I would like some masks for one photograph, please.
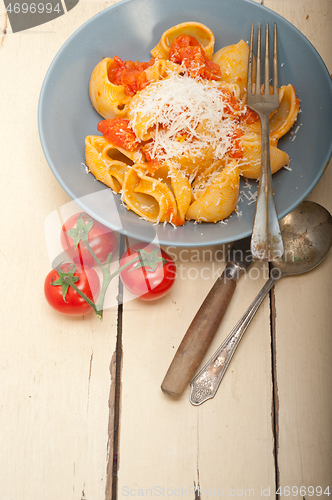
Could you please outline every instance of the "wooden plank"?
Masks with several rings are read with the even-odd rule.
[[[194,485],[198,486],[208,494],[208,490],[224,490],[253,488],[257,493],[262,484],[274,484],[273,441],[271,418],[271,371],[269,309],[268,298],[264,303],[249,329],[233,360],[216,397],[198,408],[189,404],[189,388],[179,400],[171,400],[161,392],[160,385],[175,351],[196,311],[217,277],[212,274],[218,269],[221,274],[225,262],[220,260],[220,249],[215,248],[209,249],[204,258],[203,250],[170,248],[171,253],[176,255],[178,268],[181,274],[170,294],[154,304],[135,300],[124,305],[122,399],[119,481],[118,496],[139,495],[139,490],[165,488],[171,496],[172,491],[185,489],[192,497]],[[250,275],[240,281],[218,332],[205,358],[205,362],[229,332],[261,287],[264,281],[260,262],[252,268]]]
[[[1,184],[2,222],[0,262],[2,282],[1,289],[1,399],[0,422],[1,431],[0,484],[0,497],[7,500],[22,498],[40,500],[46,497],[52,500],[104,498],[107,479],[107,464],[113,460],[112,444],[112,405],[109,409],[109,399],[114,389],[112,375],[117,327],[117,310],[113,307],[107,310],[102,324],[91,314],[82,319],[60,316],[49,307],[43,296],[43,282],[51,267],[45,240],[44,225],[46,218],[70,201],[50,171],[40,145],[37,124],[37,111],[40,88],[48,66],[58,50],[72,32],[93,15],[108,6],[111,2],[81,2],[68,14],[42,26],[20,33],[11,33],[2,1],[0,7],[0,70],[1,120],[0,124],[2,180]]]
[[[330,360],[332,355],[331,340],[332,321],[331,306],[332,252],[319,267],[307,274],[282,280],[275,288],[276,324],[277,384],[279,403],[279,449],[278,458],[281,492],[288,491],[286,487],[294,487],[293,491],[295,498],[319,497],[321,491],[309,489],[329,486],[331,495],[332,445],[331,425],[332,405],[330,396],[331,390],[332,370]],[[332,6],[330,1],[295,0],[291,2],[280,0],[266,0],[265,4],[289,20],[306,35],[316,48],[331,72],[332,68],[332,34],[331,30]],[[308,198],[322,205],[332,213],[331,189],[332,183],[331,162],[323,177]]]

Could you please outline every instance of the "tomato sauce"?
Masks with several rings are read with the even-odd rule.
[[[246,106],[245,109],[244,113],[240,116],[240,121],[243,123],[247,124],[251,124],[260,119],[257,113]]]
[[[223,101],[225,105],[225,113],[233,117],[236,117],[241,123],[250,124],[258,120],[259,119],[258,114],[249,108],[240,101],[236,100],[233,94],[227,90],[225,91],[222,90],[223,97]]]
[[[229,152],[228,150],[228,155],[230,158],[239,159],[243,157],[243,150],[240,143],[240,140],[243,135],[243,132],[238,128],[237,128],[231,137],[231,146]]]
[[[146,69],[154,64],[155,60],[153,57],[149,62],[144,62],[122,61],[120,57],[115,56],[108,71],[108,80],[115,85],[123,85],[125,94],[129,96],[133,96],[140,90],[146,87],[149,83],[144,69]]]
[[[97,126],[97,130],[102,133],[106,140],[116,146],[128,151],[134,151],[139,147],[139,143],[133,130],[129,126],[129,120],[121,118],[116,118],[112,119],[108,119],[100,121]]]
[[[151,173],[153,173],[161,167],[162,163],[158,158],[158,148],[156,151],[154,155],[153,154],[154,142],[150,141],[143,145],[141,149],[145,156],[146,160],[147,160],[146,165],[147,170]],[[163,151],[162,149],[161,154],[165,153],[164,149]]]
[[[206,55],[202,46],[193,36],[182,34],[173,41],[170,51],[170,61],[180,64],[183,64],[188,71],[191,77],[197,77],[199,76],[211,80],[217,80],[221,78],[221,71],[219,65],[207,59]]]

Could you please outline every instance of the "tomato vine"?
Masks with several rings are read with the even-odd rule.
[[[48,283],[45,282],[45,291],[48,285],[53,286],[61,286],[62,298],[65,303],[68,291],[70,287],[92,308],[99,320],[102,320],[106,293],[111,281],[118,275],[122,273],[130,266],[134,269],[142,269],[147,272],[154,273],[158,267],[164,266],[167,262],[157,247],[153,246],[152,250],[149,252],[143,248],[136,249],[133,258],[121,264],[117,270],[111,273],[111,266],[114,247],[106,258],[106,262],[102,262],[90,245],[89,238],[89,234],[93,227],[95,222],[93,218],[84,213],[79,213],[74,227],[66,230],[67,235],[72,239],[75,252],[79,248],[81,256],[83,245],[91,256],[95,264],[100,268],[102,276],[102,282],[97,300],[94,302],[78,285],[79,278],[76,272],[76,267],[75,263],[67,264],[61,264],[55,269],[57,278],[58,279],[54,279],[54,273],[51,278],[47,277]],[[59,305],[55,309],[60,310]],[[46,296],[51,294],[45,292]],[[51,301],[48,302],[52,305]]]

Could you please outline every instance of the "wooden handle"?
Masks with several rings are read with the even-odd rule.
[[[227,308],[236,286],[236,282],[234,279],[227,277],[225,270],[215,283],[197,313],[189,327],[177,351],[162,383],[161,388],[165,394],[175,397],[179,397],[188,385],[193,377],[202,359],[214,336]]]

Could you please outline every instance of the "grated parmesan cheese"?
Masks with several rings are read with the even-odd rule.
[[[234,120],[227,114],[222,92],[217,83],[187,76],[172,73],[169,77],[164,80],[152,83],[140,92],[139,97],[131,111],[130,126],[138,136],[138,128],[143,122],[145,126],[144,133],[153,132],[153,145],[150,158],[162,161],[183,157],[200,160],[205,158],[208,152],[214,160],[222,159],[231,146],[231,139],[235,125]]]

